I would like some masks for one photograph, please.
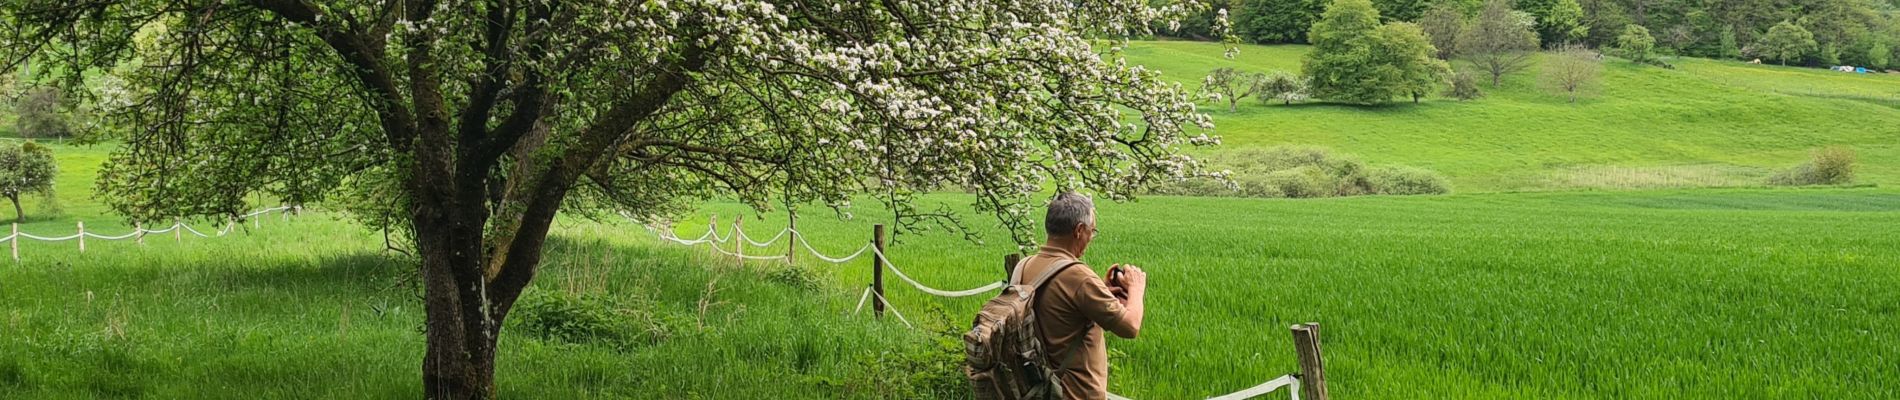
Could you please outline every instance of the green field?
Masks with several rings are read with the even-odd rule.
[[[1431,101],[1378,107],[1244,104],[1237,114],[1209,105],[1229,146],[1325,145],[1376,162],[1436,168],[1454,179],[1459,195],[1301,200],[1146,197],[1134,203],[1101,204],[1101,234],[1086,258],[1094,264],[1135,263],[1151,271],[1150,313],[1139,341],[1111,339],[1112,392],[1140,399],[1198,398],[1241,389],[1296,370],[1287,326],[1313,320],[1323,324],[1329,389],[1339,398],[1900,398],[1900,269],[1900,189],[1900,109],[1885,99],[1900,91],[1900,79],[1682,58],[1673,71],[1610,61],[1603,96],[1574,105],[1536,91],[1527,72],[1478,102]],[[409,257],[385,251],[382,237],[329,210],[288,219],[269,217],[233,236],[88,243],[22,243],[19,264],[0,263],[0,398],[407,398],[419,393],[422,314]],[[521,325],[534,311],[517,311],[503,337],[497,377],[504,398],[963,398],[956,335],[983,298],[933,298],[894,279],[887,283],[893,307],[918,327],[851,312],[872,272],[868,258],[833,266],[800,253],[800,263],[746,262],[660,241],[630,222],[562,219],[529,298],[580,297],[636,322],[633,343],[578,341],[535,334]],[[972,216],[986,241],[975,245],[941,231],[898,233],[889,253],[897,267],[941,290],[977,287],[1000,278],[1000,255],[1017,250],[982,216]],[[110,147],[54,146],[62,167],[55,210],[34,198],[20,230],[44,236],[66,236],[83,219],[89,231],[115,235],[130,228],[91,196],[92,179]],[[1222,59],[1213,43],[1137,42],[1128,56],[1190,83],[1217,66],[1295,70],[1302,47],[1244,47],[1238,62]],[[1861,181],[1876,187],[1796,189],[1748,188],[1652,189],[1670,186],[1754,186],[1775,170],[1800,162],[1811,146],[1848,144],[1861,152]],[[818,251],[838,257],[863,245],[888,212],[864,207],[847,220],[809,210],[798,222]],[[681,237],[699,237],[708,217],[746,215],[745,229],[760,240],[784,227],[784,214],[755,214],[736,204],[712,200],[675,230]],[[939,194],[924,201],[965,204],[964,195]],[[782,243],[749,254],[783,253]]]
[[[1402,103],[1376,107],[1316,104],[1266,105],[1248,98],[1236,113],[1210,103],[1202,107],[1215,118],[1227,147],[1290,144],[1327,146],[1378,163],[1397,163],[1433,169],[1447,175],[1461,192],[1761,185],[1772,172],[1801,162],[1810,148],[1842,144],[1860,151],[1862,182],[1900,185],[1900,90],[1900,75],[1866,75],[1698,59],[1668,60],[1679,68],[1666,69],[1607,58],[1599,97],[1572,104],[1537,88],[1535,67],[1508,77],[1500,89],[1484,85],[1486,98],[1466,103],[1436,97],[1421,104]],[[1137,42],[1125,49],[1127,59],[1154,68],[1192,90],[1212,68],[1231,67],[1243,70],[1298,72],[1306,46],[1242,46],[1235,60],[1222,58],[1222,44],[1197,42]]]

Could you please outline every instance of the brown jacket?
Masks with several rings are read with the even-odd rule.
[[[1050,356],[1059,365],[1066,364],[1060,375],[1066,399],[1105,399],[1107,395],[1108,364],[1103,332],[1105,326],[1117,331],[1131,331],[1127,321],[1122,319],[1123,303],[1111,293],[1102,278],[1087,265],[1078,263],[1053,277],[1037,298],[1034,310]],[[1076,258],[1063,249],[1045,246],[1027,260],[1015,279],[1039,276],[1050,268],[1059,267]]]

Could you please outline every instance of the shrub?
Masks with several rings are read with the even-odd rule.
[[[808,266],[797,264],[793,264],[767,272],[765,277],[769,280],[808,292],[814,292],[822,288],[823,282],[818,272]]]
[[[515,307],[516,318],[511,319],[519,331],[551,341],[575,344],[599,344],[620,348],[657,343],[671,336],[675,329],[663,319],[643,307],[634,307],[599,297],[574,295],[558,291],[535,290],[523,297]]]
[[[1468,71],[1458,71],[1453,74],[1451,78],[1450,86],[1444,95],[1462,101],[1472,100],[1484,97],[1476,76]]]
[[[1367,179],[1370,187],[1374,193],[1388,195],[1409,195],[1446,194],[1451,192],[1449,181],[1441,175],[1433,171],[1409,166],[1381,166],[1371,168],[1367,173]]]
[[[1205,160],[1210,168],[1230,170],[1229,182],[1203,178],[1191,179],[1151,188],[1148,192],[1153,194],[1203,196],[1274,198],[1309,198],[1350,196],[1374,194],[1440,194],[1449,192],[1449,184],[1445,178],[1432,171],[1405,166],[1384,166],[1370,167],[1354,156],[1338,154],[1328,149],[1319,147],[1281,146],[1270,148],[1248,148],[1218,155]]]
[[[1831,146],[1813,151],[1810,160],[1771,177],[1769,184],[1791,186],[1814,185],[1836,185],[1853,183],[1857,156],[1855,151],[1849,148],[1840,146]]]

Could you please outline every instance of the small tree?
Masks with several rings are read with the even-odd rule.
[[[1476,75],[1466,71],[1457,71],[1451,76],[1450,86],[1444,95],[1462,101],[1474,100],[1484,96],[1479,86]]]
[[[1255,95],[1261,91],[1261,84],[1264,79],[1264,74],[1239,71],[1228,67],[1222,67],[1214,70],[1204,78],[1201,90],[1204,96],[1214,101],[1225,101],[1228,106],[1230,112],[1237,111],[1237,105],[1240,100]]]
[[[1891,59],[1891,47],[1885,42],[1875,42],[1868,51],[1869,68],[1876,68],[1883,69],[1889,66]]]
[[[1811,32],[1804,28],[1784,20],[1774,26],[1756,42],[1754,48],[1760,55],[1776,60],[1782,65],[1786,65],[1788,60],[1798,60],[1817,50],[1817,44]]]
[[[1537,35],[1532,29],[1534,17],[1511,9],[1510,0],[1486,0],[1482,10],[1472,25],[1463,31],[1457,46],[1461,56],[1490,75],[1493,87],[1500,85],[1502,76],[1526,68],[1534,51],[1539,48]]]
[[[1545,44],[1560,46],[1588,36],[1589,27],[1584,21],[1584,12],[1578,0],[1558,0],[1551,5],[1547,15],[1537,22],[1542,32]]]
[[[1638,63],[1645,63],[1649,61],[1656,41],[1650,34],[1647,28],[1640,25],[1631,24],[1627,26],[1622,34],[1618,36],[1614,50],[1616,55]]]
[[[12,202],[16,213],[16,221],[24,223],[24,212],[20,200],[23,195],[36,193],[50,196],[54,189],[53,180],[57,172],[57,166],[49,148],[29,142],[22,143],[0,143],[0,194]]]
[[[70,135],[71,130],[66,117],[59,112],[63,97],[57,87],[38,87],[27,91],[16,103],[17,128],[21,136],[28,138],[51,137],[65,137]]]
[[[1388,101],[1397,93],[1392,87],[1383,84],[1372,50],[1376,41],[1375,32],[1380,26],[1378,12],[1369,0],[1337,0],[1327,8],[1320,21],[1314,24],[1308,38],[1314,47],[1305,57],[1302,71],[1309,79],[1310,94],[1314,97],[1334,101],[1354,103],[1374,103]]]
[[[1543,66],[1543,82],[1548,89],[1567,96],[1570,102],[1574,103],[1580,94],[1588,94],[1597,84],[1601,68],[1601,64],[1595,52],[1575,45],[1565,47],[1552,53]]]
[[[1434,56],[1440,59],[1449,60],[1456,54],[1458,37],[1465,28],[1468,19],[1463,10],[1455,2],[1445,1],[1436,4],[1421,17],[1418,23],[1420,27],[1430,39],[1431,43],[1436,50]]]
[[[1307,83],[1302,77],[1283,71],[1276,71],[1266,76],[1261,82],[1259,94],[1263,101],[1278,100],[1289,106],[1291,102],[1304,100],[1307,95]]]
[[[1437,88],[1450,69],[1447,63],[1433,57],[1434,50],[1424,32],[1415,23],[1395,22],[1380,26],[1375,35],[1376,39],[1372,54],[1377,58],[1378,69],[1385,72],[1383,83],[1399,94],[1409,95],[1414,103]]]

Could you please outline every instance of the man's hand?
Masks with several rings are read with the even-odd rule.
[[[1133,293],[1145,292],[1146,276],[1145,272],[1135,265],[1113,264],[1110,269],[1110,279],[1108,283],[1112,293],[1124,298]]]

